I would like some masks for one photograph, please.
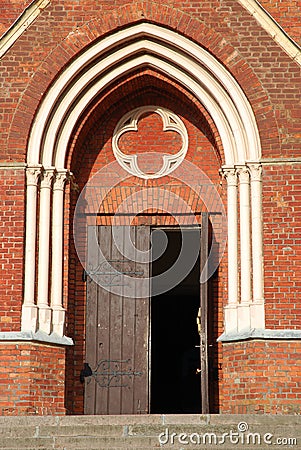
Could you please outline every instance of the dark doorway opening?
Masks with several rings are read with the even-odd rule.
[[[150,413],[201,413],[201,378],[197,371],[200,366],[200,340],[197,328],[196,319],[200,305],[200,257],[199,253],[200,241],[200,229],[196,228],[175,228],[152,229],[152,251],[153,259],[151,270],[152,281],[151,290],[151,339],[150,366],[151,370],[150,391]],[[161,274],[166,274],[179,258],[184,245],[186,253],[181,260],[177,270],[166,276],[157,277]],[[189,273],[179,282],[185,265]],[[162,248],[166,246],[165,250],[162,254]]]

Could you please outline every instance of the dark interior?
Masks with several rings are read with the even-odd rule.
[[[197,329],[196,319],[200,302],[199,278],[200,274],[200,259],[198,255],[194,264],[189,256],[199,248],[200,238],[199,229],[152,229],[152,252],[153,256],[152,271],[151,326],[151,386],[150,409],[151,413],[201,413],[201,402],[200,375],[195,373],[200,366],[199,353],[199,337]],[[179,271],[175,271],[170,277],[164,277],[160,280],[156,279],[156,275],[163,273],[173,266],[179,255],[183,243],[187,250],[186,255],[179,265]],[[191,272],[177,285],[177,277],[181,276],[183,265],[193,266]],[[163,231],[168,239],[168,243],[165,251],[161,256],[154,260],[161,250],[166,240],[163,235]],[[168,288],[168,284],[175,286],[163,293],[159,292]]]

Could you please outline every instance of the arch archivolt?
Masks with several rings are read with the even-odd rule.
[[[249,160],[256,161],[260,152],[260,145],[258,132],[253,112],[241,88],[228,71],[208,52],[185,37],[157,25],[142,23],[120,31],[96,43],[80,56],[65,70],[48,91],[35,119],[30,135],[28,149],[28,164],[35,164],[40,160],[44,165],[59,164],[64,165],[64,157],[67,150],[65,139],[69,138],[67,132],[77,119],[79,111],[108,85],[125,73],[142,66],[154,67],[175,79],[193,93],[204,105],[215,121],[223,140],[226,156],[226,164],[237,162],[243,163],[246,155]],[[48,130],[40,124],[49,124]],[[64,138],[58,135],[65,130]],[[68,117],[68,125],[62,121]],[[105,58],[100,57],[111,50]],[[114,47],[122,47],[114,52]],[[86,69],[93,62],[93,67]],[[84,95],[80,94],[87,89]],[[59,136],[59,141],[54,143]]]
[[[257,281],[263,279],[262,264],[261,195],[260,140],[253,111],[244,93],[232,75],[208,52],[193,42],[177,33],[154,24],[140,23],[119,31],[91,45],[66,68],[55,81],[45,96],[35,117],[29,138],[27,158],[27,201],[24,302],[22,316],[22,330],[41,331],[63,335],[65,313],[62,300],[63,220],[64,187],[69,175],[65,162],[71,135],[75,128],[77,120],[90,103],[108,87],[121,77],[139,68],[153,68],[178,82],[201,102],[214,121],[220,135],[225,153],[225,164],[221,169],[227,181],[228,191],[228,302],[225,312],[225,332],[235,332],[251,328],[264,328],[263,283]],[[37,299],[35,295],[36,234],[39,226],[38,282]],[[37,194],[39,190],[40,196],[40,219],[37,225]],[[238,229],[238,196],[240,204],[240,233]],[[239,260],[241,265],[240,287],[238,274]],[[50,233],[50,211],[52,211],[52,233]],[[51,269],[49,265],[49,252],[52,248]],[[238,255],[238,240],[242,254]]]

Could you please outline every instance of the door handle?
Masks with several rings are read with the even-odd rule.
[[[196,319],[198,330],[199,336],[202,332],[201,321],[201,307],[199,307],[198,312],[197,318]]]

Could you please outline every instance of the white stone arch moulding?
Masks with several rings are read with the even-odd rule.
[[[228,304],[225,309],[225,331],[229,334],[253,328],[264,329],[263,260],[262,251],[260,139],[253,111],[244,93],[232,75],[205,49],[177,33],[154,24],[140,23],[115,33],[93,44],[70,64],[55,81],[45,96],[35,117],[29,139],[27,157],[27,202],[24,299],[22,314],[22,330],[35,332],[39,330],[48,334],[53,332],[62,336],[64,332],[64,311],[62,299],[63,213],[64,184],[69,175],[65,167],[66,154],[70,137],[78,118],[90,102],[108,86],[123,75],[141,67],[152,67],[174,79],[194,95],[205,107],[214,121],[221,137],[225,154],[225,166],[221,169],[227,180],[228,188]],[[40,190],[40,212],[39,235],[44,237],[38,260],[38,298],[34,299],[36,239],[37,190]],[[245,207],[240,209],[240,223],[246,227],[245,232],[238,232],[238,191],[240,203]],[[49,278],[49,252],[52,248],[52,270],[60,280]],[[49,242],[51,201],[53,214],[52,243]],[[238,255],[239,234],[241,251],[247,252]],[[241,265],[240,285],[239,289],[239,257]],[[51,294],[48,300],[49,285]]]

